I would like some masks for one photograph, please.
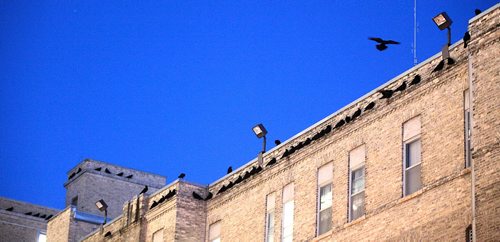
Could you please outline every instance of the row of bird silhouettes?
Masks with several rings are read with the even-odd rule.
[[[113,174],[108,168],[105,168],[104,171],[105,173],[109,174]],[[124,172],[120,172],[116,174],[114,175],[116,175],[120,177],[123,177],[124,176]],[[125,178],[130,179],[133,177],[133,174],[129,174],[131,175],[125,176]],[[97,171],[102,171],[102,167],[98,167],[98,168],[93,169]]]
[[[392,97],[394,93],[399,92],[403,92],[408,86],[412,86],[420,83],[421,82],[421,78],[419,74],[415,75],[411,82],[408,84],[407,85],[407,81],[403,81],[403,83],[395,89],[393,90],[390,89],[380,90],[378,92],[383,95],[379,98],[382,99],[388,99]]]
[[[27,212],[23,214],[39,218],[44,218],[42,219],[48,220],[54,216],[52,215],[43,214],[39,213]],[[11,207],[4,209],[7,211],[12,212],[14,211],[14,207],[12,205]]]
[[[68,176],[68,180],[72,179],[74,177],[83,170],[79,167],[76,172],[74,172]]]
[[[261,172],[264,169],[260,166],[253,166],[250,170],[246,171],[243,175],[239,175],[234,181],[230,181],[228,184],[224,185],[221,186],[218,191],[217,194],[223,193],[224,192],[236,185],[249,178]],[[210,196],[209,200],[211,198]]]
[[[213,193],[209,192],[208,193],[206,197],[204,198],[199,194],[194,191],[192,193],[193,198],[197,199],[195,200],[200,200],[205,201],[209,200],[213,197]]]
[[[176,189],[172,189],[171,191],[170,189],[168,193],[164,195],[158,200],[153,201],[152,205],[150,206],[150,210],[151,209],[157,206],[173,197],[175,194],[176,196]]]

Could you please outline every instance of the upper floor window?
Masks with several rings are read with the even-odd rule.
[[[266,200],[266,222],[265,241],[268,242],[274,242],[274,234],[275,214],[275,193],[272,193],[267,195]]]
[[[318,203],[317,226],[317,234],[320,235],[330,230],[332,226],[332,191],[333,169],[333,162],[328,164],[324,165],[318,170]]]
[[[464,138],[465,160],[465,167],[470,167],[471,163],[471,122],[470,101],[470,94],[468,89],[464,91]]]
[[[404,183],[403,188],[404,194],[405,196],[413,193],[419,190],[422,186],[421,181],[421,143],[420,134],[421,130],[420,117],[416,117],[404,123],[403,128],[403,162],[404,170],[403,179]]]
[[[351,221],[357,219],[365,214],[365,196],[364,192],[365,188],[365,146],[363,145],[349,152],[349,208],[349,220]]]
[[[46,232],[39,231],[38,235],[37,242],[46,242],[47,240]]]
[[[292,182],[291,184],[289,184],[283,188],[283,205],[282,228],[282,241],[285,242],[292,242],[293,240],[293,236],[294,214],[294,186]]]
[[[152,242],[163,242],[163,229],[160,229],[153,233],[152,240]]]
[[[221,241],[220,237],[221,227],[221,222],[219,221],[210,225],[209,230],[209,241],[212,242],[219,242]]]
[[[71,201],[71,205],[76,206],[78,205],[78,196],[74,196],[76,197],[73,197]]]

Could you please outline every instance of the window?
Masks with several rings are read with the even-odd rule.
[[[465,90],[464,93],[464,138],[465,160],[465,167],[470,167],[471,163],[471,122],[470,103],[470,99],[469,90]]]
[[[163,242],[163,229],[161,229],[153,233],[152,240],[152,242]]]
[[[268,195],[267,194],[266,203],[266,222],[265,241],[268,242],[274,242],[274,233],[275,215],[274,211],[275,205],[275,195],[276,194],[272,193]]]
[[[38,235],[37,242],[46,242],[47,240],[46,232],[39,231]]]
[[[71,205],[76,206],[78,205],[78,196],[74,196],[76,197],[73,197],[71,201]]]
[[[471,225],[467,226],[467,227],[465,231],[465,241],[468,242],[472,242],[473,240],[472,225]]]
[[[210,225],[209,232],[209,241],[212,242],[219,242],[221,241],[220,236],[221,222],[219,221]]]
[[[413,193],[417,191],[421,188],[421,151],[420,128],[420,118],[416,117],[406,122],[403,127],[403,146],[404,180],[403,191],[405,196]]]
[[[292,182],[291,184],[289,184],[283,188],[283,210],[282,233],[282,241],[285,242],[291,242],[293,241],[293,237],[294,203],[294,186]]]
[[[365,188],[365,146],[363,145],[349,152],[349,216],[350,221],[357,219],[365,214],[365,196],[364,192]]]
[[[317,226],[317,235],[320,235],[328,231],[332,228],[332,191],[333,169],[333,163],[329,163],[321,167],[318,171],[318,203]]]

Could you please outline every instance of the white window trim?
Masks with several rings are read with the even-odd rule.
[[[406,167],[407,161],[407,145],[411,143],[420,139],[421,144],[421,148],[420,152],[422,152],[422,144],[421,135],[419,134],[417,135],[416,135],[407,139],[408,140],[403,141],[403,188],[403,197],[410,195],[412,194],[406,194],[406,175],[407,171],[417,166],[421,165],[422,161],[422,159],[420,159],[419,163],[416,164],[410,167]],[[422,188],[421,186],[420,190]]]
[[[333,179],[331,179],[326,181],[321,184],[318,184],[317,189],[317,208],[316,231],[316,236],[319,236],[320,216],[320,212],[329,208],[332,208],[333,206],[333,197],[332,198],[332,204],[328,207],[321,210],[321,205],[320,207],[321,201],[321,188],[327,185],[330,185],[331,187],[332,193],[332,197],[333,195]],[[333,209],[332,212],[333,214]]]
[[[269,220],[270,214],[273,214],[275,220],[276,216],[274,208],[273,210],[267,211],[266,210],[266,214],[265,219],[266,219],[265,224],[265,242],[268,242],[269,240],[269,226]],[[275,228],[273,224],[273,235],[274,237]]]

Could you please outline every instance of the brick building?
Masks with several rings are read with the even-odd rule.
[[[87,159],[68,172],[66,203],[67,208],[48,220],[47,231],[48,241],[154,241],[428,241],[470,241],[470,237],[478,241],[500,241],[500,164],[496,161],[500,155],[500,79],[499,47],[500,3],[469,21],[469,31],[472,37],[465,48],[462,40],[449,47],[452,60],[443,60],[440,53],[412,68],[265,153],[262,160],[255,159],[209,185],[202,185],[179,179],[163,187],[166,178]],[[102,214],[93,203],[102,198],[108,203],[111,221],[102,226]],[[137,194],[146,184],[150,187],[149,193]],[[11,216],[12,211],[0,211],[0,219],[6,214]],[[0,200],[1,209],[9,207]],[[11,241],[1,236],[1,241]]]
[[[469,21],[470,40],[466,48],[462,40],[450,47],[451,59],[443,59],[440,53],[419,64],[264,154],[262,162],[256,159],[207,186],[178,180],[150,195],[137,195],[124,204],[122,215],[85,237],[83,241],[328,241],[468,241],[500,241],[500,165],[497,160],[500,155],[500,74],[499,49],[500,3]]]
[[[144,194],[150,194],[163,187],[166,183],[165,177],[132,169],[126,168],[95,160],[86,159],[67,172],[68,180],[63,184],[66,189],[65,209],[62,211],[8,199],[0,198],[0,242],[24,241],[29,242],[42,241],[46,238],[50,241],[78,241],[84,236],[98,228],[104,221],[104,214],[96,208],[95,202],[102,199],[108,204],[107,218],[112,219],[122,214],[122,205],[132,197],[140,193],[147,184],[149,190]]]

